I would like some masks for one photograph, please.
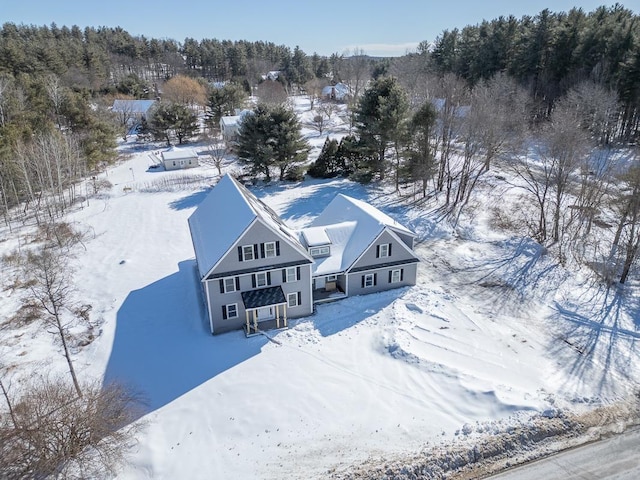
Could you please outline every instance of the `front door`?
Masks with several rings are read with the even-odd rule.
[[[274,319],[275,317],[275,308],[271,306],[267,307],[258,308],[257,311],[257,318],[258,322]]]

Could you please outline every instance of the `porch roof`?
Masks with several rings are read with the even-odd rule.
[[[241,294],[245,308],[246,309],[252,309],[279,304],[286,304],[287,301],[281,287],[279,286],[274,286],[256,290],[246,291]]]

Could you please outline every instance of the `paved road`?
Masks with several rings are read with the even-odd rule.
[[[556,455],[492,477],[491,480],[602,480],[640,480],[640,429],[635,429],[626,433]]]

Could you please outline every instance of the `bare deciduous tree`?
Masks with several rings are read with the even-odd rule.
[[[0,477],[8,479],[41,478],[104,478],[115,474],[116,468],[125,460],[127,447],[142,424],[134,421],[140,416],[142,403],[138,395],[120,385],[112,384],[103,387],[96,383],[83,386],[84,397],[77,397],[67,383],[59,379],[38,379],[24,389],[24,393],[17,399],[10,402],[12,408],[9,414],[0,411]]]
[[[310,104],[309,111],[314,109],[315,102],[319,100],[321,96],[323,87],[328,83],[324,80],[319,78],[313,78],[305,83],[304,88],[306,95],[309,100]]]
[[[45,324],[53,329],[52,333],[58,335],[77,396],[83,396],[75,371],[68,342],[68,327],[71,322],[83,322],[88,323],[91,306],[80,304],[74,300],[73,295],[72,270],[68,264],[68,259],[61,248],[51,245],[46,245],[36,250],[24,253],[19,264],[18,274],[22,283],[28,289],[30,296],[24,299],[24,305],[36,312]]]
[[[265,80],[257,86],[257,94],[260,102],[270,105],[283,105],[287,102],[288,96],[284,86],[279,81]]]
[[[222,172],[221,170],[224,159],[228,152],[228,148],[226,142],[223,141],[220,135],[211,136],[207,145],[207,151],[212,160],[213,164],[216,168],[219,176],[221,176]]]

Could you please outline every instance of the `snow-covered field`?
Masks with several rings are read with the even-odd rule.
[[[204,317],[187,220],[218,175],[208,164],[188,171],[169,172],[149,170],[151,159],[131,141],[121,148],[132,151],[130,158],[102,174],[114,185],[108,192],[90,198],[65,218],[85,234],[84,248],[79,247],[73,264],[78,298],[92,305],[93,320],[99,323],[99,335],[89,346],[74,349],[74,361],[81,379],[118,379],[139,388],[148,400],[144,426],[118,479],[232,478],[245,479],[318,478],[345,473],[351,465],[401,457],[431,445],[450,445],[522,425],[537,416],[561,416],[618,401],[632,395],[640,377],[640,316],[637,284],[620,290],[599,285],[588,271],[568,272],[532,240],[497,233],[489,227],[491,198],[473,208],[454,231],[434,210],[414,204],[379,186],[362,186],[343,179],[255,186],[253,191],[295,228],[304,227],[339,191],[370,202],[418,233],[417,251],[422,260],[417,286],[320,305],[315,315],[291,322],[290,330],[246,339],[242,331],[211,337]],[[34,372],[66,373],[65,362],[53,337],[36,324],[25,327],[0,329],[0,360],[15,389]],[[25,244],[34,227],[14,225],[12,233],[4,225],[0,230],[0,253],[7,253]],[[0,299],[0,315],[7,319],[18,307],[21,290],[3,289]],[[488,192],[503,188],[499,180],[489,175],[482,187]],[[318,151],[325,139],[306,130]],[[11,272],[3,269],[2,282],[9,285]],[[230,162],[224,171],[238,168]],[[168,178],[183,178],[172,185]]]

